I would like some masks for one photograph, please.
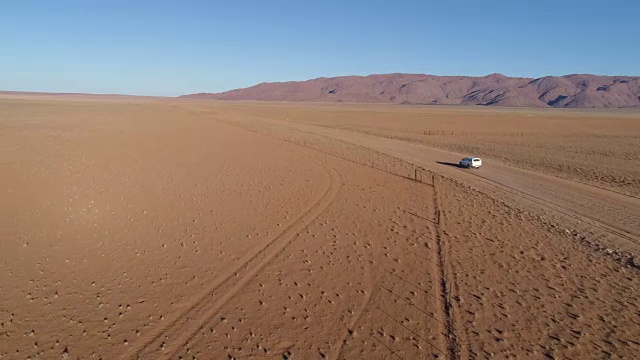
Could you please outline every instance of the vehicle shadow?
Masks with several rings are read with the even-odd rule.
[[[463,167],[458,164],[460,163],[455,163],[447,162],[437,161],[438,164],[445,165],[458,168],[462,168]]]

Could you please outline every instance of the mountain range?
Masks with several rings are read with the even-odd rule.
[[[421,74],[401,74],[397,73],[362,76],[347,76],[315,79],[303,81],[263,83],[250,87],[219,93],[201,93],[180,96],[187,99],[323,102],[385,103],[404,104],[469,105],[528,107],[585,108],[613,108],[640,107],[640,77],[624,76],[602,76],[586,74],[576,74],[561,76],[549,76],[538,78],[526,78],[510,77],[500,74],[493,74],[482,77],[456,76],[440,76]]]

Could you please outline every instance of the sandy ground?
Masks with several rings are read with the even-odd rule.
[[[433,149],[426,144],[384,134],[317,123],[319,112],[335,123],[343,112],[375,117],[380,108],[340,106],[333,114],[324,106],[189,103],[154,100],[28,99],[0,98],[0,132],[3,196],[0,214],[3,244],[0,263],[0,358],[174,359],[293,358],[301,359],[554,358],[632,358],[640,352],[640,290],[636,260],[640,211],[629,187],[597,183],[587,175],[578,182],[553,176],[553,171],[527,172],[533,168],[504,160],[473,173],[443,164],[459,154]],[[453,113],[473,123],[487,114]],[[287,112],[299,112],[299,121],[287,120]],[[430,110],[398,109],[400,119],[403,113]],[[630,158],[640,156],[629,146]],[[624,113],[621,122],[634,116]]]
[[[594,109],[560,109],[477,108],[436,106],[423,107],[407,106],[340,106],[324,104],[305,105],[301,104],[220,103],[216,108],[227,111],[237,110],[245,117],[249,115],[271,120],[287,120],[292,123],[310,124],[333,129],[341,129],[430,146],[459,153],[478,153],[492,161],[599,186],[640,197],[640,112],[635,109],[614,109],[610,110]]]

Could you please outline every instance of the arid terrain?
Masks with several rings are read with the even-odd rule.
[[[215,102],[175,99],[98,98],[5,94],[0,97],[1,188],[0,317],[0,359],[499,359],[635,359],[640,352],[640,114],[637,110],[518,109],[287,103]],[[479,170],[460,169],[455,164],[465,155],[480,155],[486,164]]]

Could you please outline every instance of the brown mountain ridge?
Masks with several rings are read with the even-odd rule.
[[[339,102],[413,104],[470,105],[532,107],[583,108],[615,108],[640,107],[640,77],[622,76],[602,76],[586,74],[576,74],[561,76],[549,76],[538,78],[522,78],[510,77],[500,74],[493,74],[482,77],[456,76],[440,76],[420,74],[401,74],[397,73],[362,76],[347,76],[315,79],[304,81],[262,83],[251,87],[219,93],[201,93],[180,96],[188,99],[282,101]]]

